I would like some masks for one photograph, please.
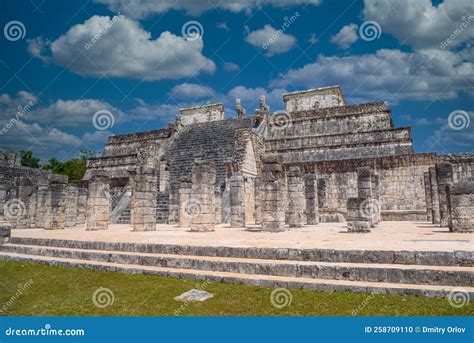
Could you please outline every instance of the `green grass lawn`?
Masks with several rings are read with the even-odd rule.
[[[342,315],[351,316],[355,308],[362,308],[358,315],[454,315],[465,316],[474,314],[473,301],[461,308],[451,307],[446,298],[430,298],[410,296],[371,295],[362,293],[336,292],[331,293],[297,289],[291,289],[292,300],[289,306],[280,309],[272,306],[270,299],[272,289],[222,283],[206,283],[201,281],[159,277],[148,275],[132,275],[120,273],[62,267],[46,266],[37,264],[0,261],[0,315],[103,315],[122,316],[157,315],[172,316],[177,314],[186,316],[199,315],[209,316],[230,315]],[[172,298],[191,289],[200,287],[214,294],[213,298],[203,302],[181,303]],[[101,308],[97,307],[92,300],[94,292],[100,287],[107,288],[113,292],[114,302],[109,306]]]

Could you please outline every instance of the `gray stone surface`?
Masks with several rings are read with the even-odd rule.
[[[210,293],[202,290],[197,289],[193,289],[191,290],[186,292],[174,298],[177,301],[185,302],[192,301],[197,301],[201,302],[213,297],[213,294]]]

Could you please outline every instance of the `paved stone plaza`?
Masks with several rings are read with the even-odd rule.
[[[376,231],[360,235],[347,232],[345,223],[322,223],[316,226],[306,226],[302,228],[273,233],[254,231],[250,225],[247,229],[239,228],[231,228],[224,224],[217,225],[214,232],[195,233],[185,228],[180,228],[175,225],[158,224],[155,231],[147,232],[135,232],[131,235],[132,226],[124,224],[110,225],[107,231],[86,232],[86,226],[70,229],[49,231],[40,229],[22,230],[12,230],[12,237],[30,237],[35,238],[114,242],[146,243],[203,246],[297,248],[304,248],[370,250],[443,251],[470,250],[474,247],[474,238],[473,234],[453,233],[426,222],[400,222],[393,221],[381,223]]]

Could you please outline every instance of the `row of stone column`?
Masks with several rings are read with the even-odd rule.
[[[4,218],[11,222],[11,227],[17,229],[31,228],[58,229],[80,225],[86,225],[87,230],[107,230],[111,212],[110,180],[105,173],[95,172],[87,183],[81,182],[80,186],[76,184],[68,184],[68,176],[50,174],[46,183],[35,185],[28,177],[19,177],[15,179],[15,197],[7,202],[5,196],[3,201],[7,210]],[[142,231],[156,230],[157,175],[154,168],[146,167],[141,167],[130,176],[130,181],[134,184],[131,203],[133,230]]]
[[[381,216],[381,210],[379,184],[379,176],[375,174],[373,170],[368,167],[357,168],[357,184],[358,196],[356,197],[348,198],[347,203],[347,218],[346,218],[348,230],[350,232],[369,232],[380,222]]]
[[[285,181],[285,175],[279,156],[266,156],[263,161],[262,176],[255,181],[255,215],[256,223],[261,225],[261,229],[265,231],[281,231],[285,229],[286,221],[290,227],[300,227],[306,224],[313,225],[319,223],[317,184],[315,175],[302,175],[300,167],[291,167],[288,173],[286,188]],[[196,160],[192,169],[192,180],[181,178],[178,193],[179,210],[178,217],[178,226],[183,227],[190,227],[192,231],[212,231],[218,221],[215,214],[216,191],[216,176],[214,167],[209,162]],[[229,180],[230,227],[246,227],[245,178],[241,172],[229,166]],[[287,222],[285,209],[286,199],[289,205]]]
[[[262,231],[281,231],[285,230],[286,218],[290,228],[301,227],[305,225],[315,225],[319,223],[317,184],[316,176],[312,174],[303,175],[300,168],[296,166],[290,167],[287,174],[287,192],[285,192],[285,174],[281,163],[281,159],[277,156],[267,156],[262,159],[263,165],[260,194],[259,198],[261,210],[261,227]],[[288,202],[288,216],[286,217],[285,209],[286,199]]]
[[[427,213],[427,220],[442,227],[449,227],[450,231],[461,232],[470,232],[474,231],[474,180],[464,180],[454,183],[453,174],[453,165],[450,163],[439,163],[424,173],[425,194]]]

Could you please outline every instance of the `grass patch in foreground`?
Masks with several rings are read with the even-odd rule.
[[[290,289],[292,300],[290,305],[280,309],[273,307],[270,298],[272,289],[224,283],[207,283],[203,281],[179,279],[137,274],[133,275],[121,273],[5,261],[0,261],[0,315],[63,315],[144,316],[157,315],[172,316],[177,314],[186,316],[271,315],[303,316],[326,315],[351,315],[355,309],[359,308],[358,315],[445,315],[468,316],[474,314],[473,302],[460,308],[453,308],[446,298],[428,298],[424,297],[342,292],[319,292],[308,290]],[[198,286],[215,295],[204,302],[181,303],[172,298]],[[101,308],[97,307],[92,300],[94,292],[100,287],[110,289],[113,293],[114,300],[112,305]]]

